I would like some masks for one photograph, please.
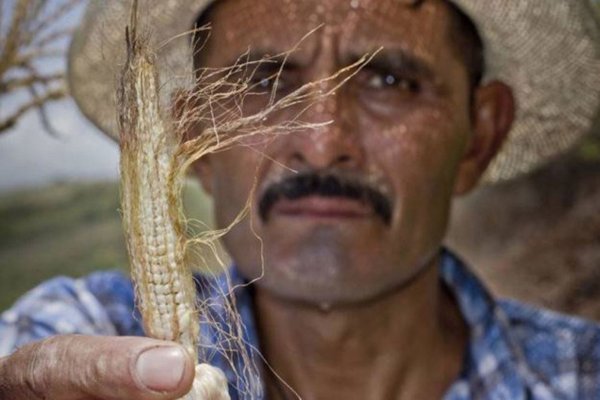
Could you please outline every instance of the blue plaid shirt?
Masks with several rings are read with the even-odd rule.
[[[511,400],[600,399],[600,327],[595,323],[524,305],[515,301],[495,300],[476,277],[451,253],[444,251],[440,265],[440,278],[454,295],[464,318],[470,329],[470,337],[461,374],[446,393],[444,400],[482,399]],[[82,279],[56,278],[41,285],[27,294],[0,317],[0,356],[8,354],[21,345],[53,335],[73,333],[103,335],[144,335],[139,316],[135,310],[133,289],[130,280],[120,272],[99,272]],[[236,291],[236,299],[243,326],[244,335],[250,353],[257,357],[256,350],[258,343],[252,311],[251,289],[241,288]],[[200,278],[198,286],[200,297],[215,296],[215,290],[223,292],[226,281],[223,277],[208,282],[206,278]],[[232,398],[239,398],[232,366],[217,352],[211,355],[211,362],[225,371],[230,381]],[[218,330],[211,326],[202,326],[203,340],[218,341],[223,325]],[[219,322],[220,304],[216,296],[211,302],[215,319]],[[232,283],[242,283],[241,279],[233,267]]]

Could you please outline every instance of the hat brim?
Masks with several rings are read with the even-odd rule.
[[[566,0],[549,4],[547,0],[451,0],[473,20],[484,42],[487,80],[498,79],[512,87],[517,103],[516,120],[504,146],[487,170],[484,181],[493,182],[509,179],[535,168],[574,145],[586,133],[599,123],[600,87],[600,27],[592,4],[585,0]],[[124,29],[128,21],[130,0],[91,0],[82,25],[74,36],[69,55],[69,80],[71,92],[84,115],[104,132],[116,140],[117,133],[115,95],[119,70],[125,60]],[[191,52],[189,35],[180,35],[192,27],[197,18],[214,0],[190,0],[182,1],[140,0],[140,9],[144,10],[144,26],[152,27],[152,37],[157,49],[164,94],[192,82]]]

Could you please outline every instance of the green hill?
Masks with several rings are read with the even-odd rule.
[[[0,198],[0,292],[0,309],[5,309],[20,295],[40,282],[57,275],[81,276],[93,270],[111,268],[126,268],[126,254],[122,237],[119,210],[118,184],[114,183],[98,183],[94,184],[61,184],[49,187],[11,193]]]
[[[22,294],[44,280],[59,275],[78,277],[100,269],[126,269],[128,265],[119,212],[119,201],[118,184],[112,182],[87,184],[59,184],[47,187],[10,193],[0,196],[0,310],[6,309]],[[191,216],[201,217],[209,214],[209,204],[195,187],[186,192],[187,204],[194,204]]]

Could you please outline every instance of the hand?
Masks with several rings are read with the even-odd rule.
[[[190,390],[194,376],[194,360],[183,348],[174,343],[145,338],[131,337],[106,337],[67,335],[55,337],[23,347],[11,355],[0,359],[0,400],[129,400],[157,400],[178,399]]]

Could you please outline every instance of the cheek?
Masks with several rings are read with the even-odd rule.
[[[466,129],[460,125],[449,112],[439,108],[422,108],[415,110],[400,107],[386,115],[371,113],[364,116],[360,124],[363,130],[369,130],[364,135],[365,146],[372,155],[375,162],[383,163],[383,168],[388,169],[389,176],[398,177],[409,182],[427,182],[427,179],[440,183],[451,179],[463,154],[466,140]]]
[[[211,165],[213,172],[212,180],[213,196],[215,204],[216,217],[218,226],[222,228],[227,226],[242,212],[250,197],[255,184],[255,178],[258,168],[260,160],[256,153],[246,150],[240,146],[234,148],[217,154],[212,155]]]
[[[390,238],[396,246],[402,248],[401,255],[416,265],[422,263],[438,249],[446,230],[449,209],[453,191],[455,175],[462,151],[461,138],[451,121],[434,111],[406,115],[402,123],[376,125],[372,120],[373,133],[367,140],[368,152],[392,183],[394,192],[395,204]]]
[[[369,126],[370,134],[364,134],[364,143],[371,160],[370,164],[376,165],[392,182],[396,203],[394,218],[400,236],[428,246],[437,240],[445,229],[447,214],[453,191],[455,175],[464,150],[466,129],[461,128],[461,124],[445,111],[438,109],[421,109],[417,111],[401,111],[387,118],[365,118],[361,126]]]

